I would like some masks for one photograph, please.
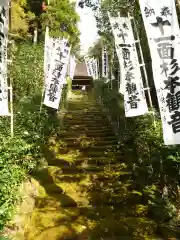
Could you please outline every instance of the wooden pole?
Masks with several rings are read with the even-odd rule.
[[[11,76],[9,79],[10,79],[10,85],[9,89],[10,95],[10,109],[11,125],[11,137],[15,136],[14,135],[14,123],[13,108],[13,84]],[[11,20],[12,22],[11,9],[11,0],[9,2],[9,31],[10,33],[12,28],[12,24]],[[10,47],[10,52],[9,57],[11,53],[11,49]],[[11,42],[10,40],[10,44],[12,44]]]

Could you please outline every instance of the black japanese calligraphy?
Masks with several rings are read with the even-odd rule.
[[[145,7],[144,11],[145,13],[146,18],[151,16],[156,14],[155,13],[155,12],[153,8],[149,7]]]
[[[161,16],[166,16],[164,17],[171,16],[172,16],[171,9],[170,11],[169,7],[163,6],[165,7],[161,8]]]
[[[123,59],[126,60],[130,60],[130,52],[128,48],[122,48]]]
[[[122,25],[124,29],[129,30],[129,28],[127,24],[128,23],[123,23]]]
[[[129,103],[132,109],[135,109],[139,106],[137,104],[140,100],[137,95],[139,94],[138,93],[134,94],[130,96],[129,97],[129,101],[126,102]]]
[[[174,47],[173,49],[172,44],[165,42],[164,43],[160,43],[156,46],[158,46],[158,50],[157,48],[160,58],[163,59],[173,59],[174,57]]]
[[[137,87],[135,83],[129,83],[129,81],[126,85],[126,90],[128,93],[130,95],[137,92]]]
[[[163,69],[162,70],[161,74],[165,73],[166,78],[167,76],[167,72],[169,68],[168,65],[168,63],[163,61],[163,63],[159,66]]]
[[[169,108],[169,112],[171,112],[179,109],[180,105],[180,91],[179,91],[175,94],[168,93],[166,99],[167,107]]]
[[[173,59],[170,64],[171,65],[172,65],[171,69],[174,70],[169,74],[172,75],[173,75],[177,73],[178,70],[179,72],[180,68],[177,62],[177,59]]]
[[[134,75],[133,72],[129,71],[127,71],[125,76],[125,80],[128,82],[132,81],[134,79]]]
[[[131,60],[127,61],[128,60],[124,60],[124,68],[126,68],[130,71],[132,71],[134,69],[133,64]]]
[[[166,84],[165,89],[171,90],[170,91],[170,93],[174,93],[175,92],[175,88],[178,86],[180,86],[179,77],[177,76],[173,77],[169,76],[167,81],[166,79],[164,82]]]
[[[52,83],[51,85],[50,83],[49,94],[48,92],[49,100],[49,101],[53,102],[57,99],[56,94],[56,93],[58,90],[58,88],[56,84]]]
[[[167,20],[163,20],[162,17],[156,17],[156,22],[150,24],[154,27],[158,27],[161,33],[161,35],[164,35],[164,26],[171,26],[171,23]]]
[[[156,38],[154,39],[156,43],[157,42],[158,44],[158,42],[165,41],[170,41],[175,40],[175,36],[174,35],[170,35],[172,36],[164,37]]]
[[[125,40],[128,35],[129,34],[125,33],[122,29],[119,29],[119,33],[117,35],[120,39],[121,37],[124,43],[125,43]]]
[[[172,129],[175,134],[180,132],[180,112],[179,111],[175,111],[174,114],[171,115],[171,117],[172,121],[168,122],[169,125],[172,125]]]

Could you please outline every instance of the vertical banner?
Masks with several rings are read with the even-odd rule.
[[[69,69],[70,67],[69,71],[69,75],[72,80],[73,80],[76,66],[76,59],[74,55],[70,57],[70,64],[69,64],[70,66]]]
[[[0,3],[0,116],[5,116],[9,115],[8,100],[8,92],[7,73],[7,52],[8,36],[9,16],[9,1],[3,1],[1,0]]]
[[[102,50],[102,76],[103,78],[107,78],[108,80],[109,74],[108,59],[108,55],[105,45]]]
[[[48,78],[50,67],[51,59],[52,57],[53,47],[55,47],[55,40],[51,37],[49,35],[49,28],[47,27],[46,26],[45,39],[44,56],[44,73],[45,85],[46,88],[47,84]]]
[[[97,64],[97,60],[95,58],[91,58],[89,59],[92,71],[92,76],[94,80],[97,80],[98,78],[98,73]]]
[[[70,52],[70,47],[68,42],[66,39],[62,39],[56,38],[55,41],[55,46],[52,51],[52,57],[50,67],[47,84],[45,91],[44,105],[45,105],[52,108],[57,109],[59,108],[59,104],[60,102],[62,89],[65,82],[65,78],[67,70],[68,60]]]
[[[83,59],[85,59],[85,63],[86,65],[88,76],[92,76],[93,78],[93,74],[92,63],[91,61],[87,56]]]
[[[98,63],[97,59],[94,59],[93,64],[94,62],[94,77],[96,81],[98,78]]]
[[[164,143],[167,145],[180,144],[180,34],[175,5],[175,1],[173,0],[153,1],[155,0],[140,0],[140,5],[148,40],[151,54],[154,79],[159,105],[163,127],[163,131]]]
[[[128,117],[133,117],[142,115],[148,112],[148,109],[145,96],[140,68],[138,58],[134,37],[131,22],[129,18],[119,17],[111,17],[109,14],[109,17],[112,29],[114,35],[117,54],[119,60],[121,71],[121,75],[123,87],[124,96],[125,116]]]

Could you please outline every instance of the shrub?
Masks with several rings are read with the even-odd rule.
[[[175,206],[177,206],[180,199],[179,196],[180,172],[180,150],[178,146],[165,146],[163,142],[161,121],[159,115],[156,121],[156,129],[152,123],[152,119],[150,114],[145,114],[147,115],[131,118],[125,118],[124,113],[124,105],[122,96],[116,91],[109,89],[107,84],[102,81],[102,79],[95,82],[95,92],[98,99],[99,98],[105,107],[117,134],[119,137],[122,151],[127,155],[127,161],[128,167],[132,172],[132,177],[134,181],[134,185],[137,190],[143,193],[143,198],[149,206],[149,211],[156,220],[166,221],[168,218],[172,218],[175,214]]]

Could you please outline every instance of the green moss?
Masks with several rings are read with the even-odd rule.
[[[127,168],[126,159],[119,160],[120,149],[116,148],[117,140],[113,134],[110,138],[108,134],[108,129],[98,127],[97,132],[95,129],[97,121],[93,121],[92,113],[99,110],[92,104],[88,108],[87,96],[84,97],[78,93],[79,101],[75,95],[76,102],[71,101],[69,105],[69,111],[73,110],[70,115],[69,112],[66,117],[74,119],[71,123],[70,121],[61,132],[63,136],[58,132],[56,136],[52,136],[49,142],[49,151],[54,154],[49,154],[46,158],[49,165],[47,169],[43,169],[35,174],[40,184],[39,191],[39,197],[36,198],[36,206],[32,215],[30,224],[26,231],[26,239],[31,240],[40,240],[49,239],[53,240],[66,239],[87,239],[98,240],[102,238],[117,239],[153,239],[156,228],[156,223],[147,218],[147,206],[141,203],[142,194],[133,188],[131,177],[132,173]],[[93,124],[90,130],[92,136],[87,136],[84,132],[84,125],[88,123],[83,117],[82,112],[78,115],[76,111],[78,102],[81,102],[81,108],[85,103],[86,109],[83,110],[87,112],[86,119]],[[74,130],[74,137],[70,135]],[[78,124],[78,131],[75,130]],[[68,129],[68,124],[72,126]]]

